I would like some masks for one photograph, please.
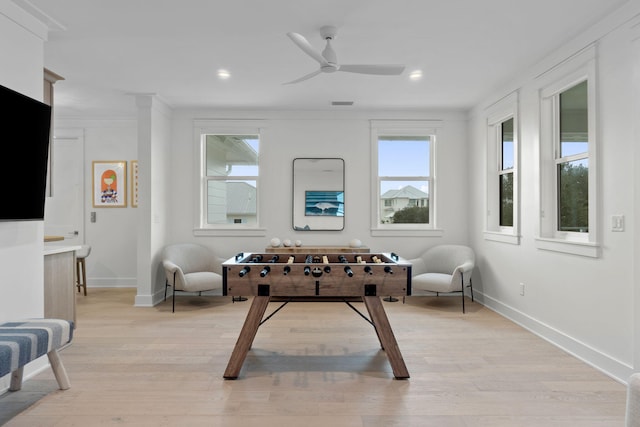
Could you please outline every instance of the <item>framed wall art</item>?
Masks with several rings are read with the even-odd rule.
[[[127,207],[127,161],[93,161],[92,166],[92,173],[93,203],[93,207]]]

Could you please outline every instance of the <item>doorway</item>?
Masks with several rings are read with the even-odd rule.
[[[51,144],[51,194],[46,199],[44,229],[44,235],[63,236],[64,240],[57,243],[64,246],[83,245],[85,236],[84,229],[84,134],[82,129],[61,129],[56,132]]]

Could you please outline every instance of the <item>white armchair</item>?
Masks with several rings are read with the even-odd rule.
[[[412,277],[411,281],[412,289],[434,292],[438,295],[442,293],[462,292],[462,309],[465,313],[464,298],[464,291],[465,283],[470,289],[473,302],[473,291],[471,279],[472,272],[475,266],[475,255],[473,250],[467,246],[457,245],[439,245],[429,249],[419,257],[411,260],[412,266]]]
[[[175,311],[175,291],[194,292],[198,292],[221,289],[223,285],[222,270],[222,263],[226,260],[211,253],[208,248],[197,244],[184,243],[182,244],[176,244],[165,247],[162,261],[166,276],[165,295],[165,301],[167,296],[167,287],[171,286],[173,290],[173,306],[172,311]]]

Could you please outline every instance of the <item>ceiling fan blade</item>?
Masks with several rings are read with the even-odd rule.
[[[293,84],[306,80],[307,80],[321,73],[322,71],[323,70],[319,69],[315,71],[299,78],[295,80],[285,83],[283,83],[284,85]]]
[[[286,34],[297,46],[314,59],[322,65],[328,65],[327,60],[318,52],[314,49],[304,36],[294,32],[290,32]]]
[[[376,65],[354,64],[349,64],[347,65],[340,65],[338,71],[342,71],[346,72],[366,74],[379,75],[399,75],[404,71],[405,67],[404,65]]]

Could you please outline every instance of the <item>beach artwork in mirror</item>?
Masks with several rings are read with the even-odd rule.
[[[293,164],[293,229],[300,231],[317,231],[340,230],[344,229],[344,160],[339,158],[295,158]]]

